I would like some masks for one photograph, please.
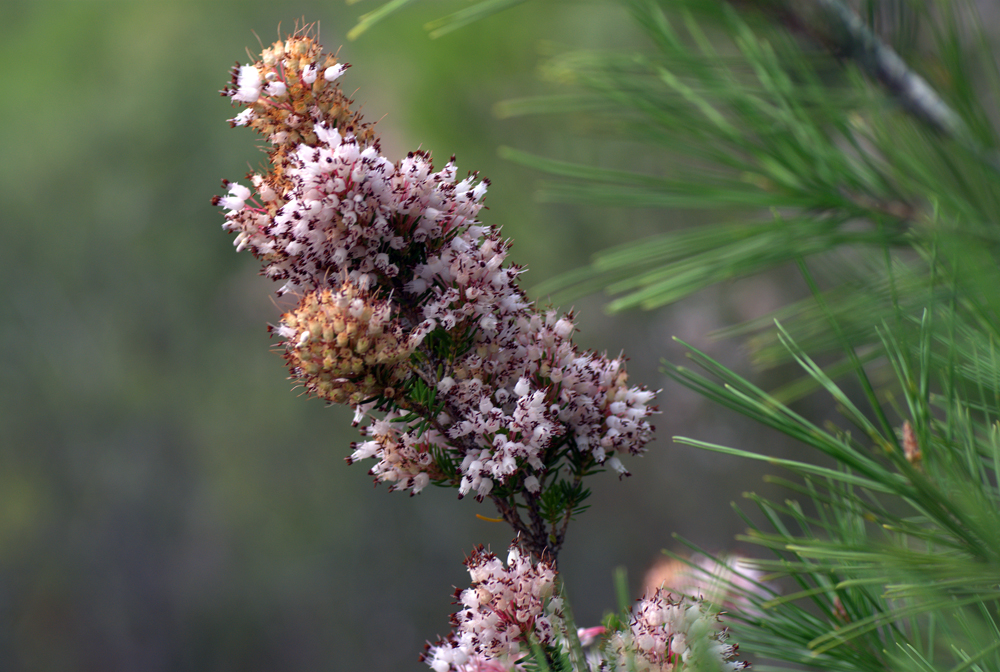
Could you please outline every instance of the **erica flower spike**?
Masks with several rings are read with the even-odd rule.
[[[306,30],[266,48],[256,63],[237,66],[223,94],[245,108],[230,121],[254,129],[268,140],[269,171],[248,176],[249,185],[224,181],[228,193],[213,200],[225,210],[225,229],[235,234],[237,250],[249,250],[263,262],[263,274],[282,283],[278,292],[297,295],[300,304],[273,327],[294,380],[320,399],[353,406],[365,440],[355,444],[348,461],[375,460],[369,473],[392,488],[417,493],[431,482],[493,500],[533,553],[559,549],[568,519],[586,496],[581,477],[604,465],[626,474],[617,453],[640,454],[651,437],[652,392],[628,385],[623,360],[578,350],[572,342],[573,316],[535,309],[517,285],[520,268],[505,263],[508,247],[498,231],[476,220],[489,184],[474,173],[459,180],[454,158],[436,172],[428,154],[417,150],[395,163],[382,156],[373,127],[362,120],[337,84],[347,66],[320,49]]]

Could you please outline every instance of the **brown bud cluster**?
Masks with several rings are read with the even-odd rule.
[[[336,55],[324,53],[321,45],[308,35],[309,27],[262,50],[261,57],[254,65],[261,77],[262,87],[277,81],[284,85],[284,93],[263,95],[251,102],[244,103],[251,112],[245,125],[269,140],[272,145],[268,151],[273,170],[266,176],[267,186],[281,196],[293,186],[283,173],[290,163],[290,155],[302,144],[313,146],[318,143],[314,127],[318,122],[354,135],[360,144],[378,144],[372,125],[364,121],[361,114],[351,109],[353,102],[339,87],[323,78],[324,69],[339,65]],[[233,97],[239,92],[239,63],[232,71],[231,82],[220,92],[225,96]],[[231,120],[231,125],[243,125]]]
[[[414,349],[398,321],[393,318],[391,304],[349,284],[344,284],[337,292],[327,289],[307,294],[293,311],[283,315],[281,324],[274,330],[284,338],[286,361],[292,373],[310,393],[333,403],[356,404],[376,396],[393,397],[399,384],[410,375],[408,360]]]

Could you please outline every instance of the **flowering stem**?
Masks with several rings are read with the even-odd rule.
[[[237,250],[248,249],[265,264],[262,274],[285,283],[279,291],[299,297],[298,305],[272,327],[294,380],[312,394],[330,403],[351,405],[365,440],[353,444],[348,463],[375,458],[369,473],[392,489],[416,494],[431,483],[491,501],[517,535],[505,563],[481,546],[466,560],[473,586],[455,594],[463,608],[453,617],[456,632],[428,648],[422,659],[436,672],[521,669],[530,648],[538,668],[555,672],[589,669],[571,617],[566,623],[556,561],[571,519],[588,495],[582,479],[606,467],[627,475],[618,455],[640,455],[652,437],[653,391],[628,385],[624,359],[579,350],[573,343],[574,316],[533,306],[516,282],[523,269],[505,262],[509,245],[497,230],[476,220],[489,183],[473,174],[459,181],[454,159],[437,173],[426,152],[416,151],[394,164],[381,155],[377,137],[335,83],[347,66],[320,49],[306,29],[263,50],[260,61],[236,68],[223,94],[246,106],[231,125],[251,127],[269,139],[270,171],[249,176],[255,189],[224,181],[229,194],[212,200],[227,211],[225,229],[235,233]],[[640,649],[624,638],[621,662]],[[657,642],[667,633],[661,627],[641,641]],[[662,650],[649,652],[648,661],[660,662]]]
[[[532,497],[526,494],[529,503],[525,506],[531,523],[529,524],[524,521],[518,511],[519,506],[513,496],[491,495],[490,498],[494,503],[503,518],[512,528],[523,546],[536,558],[548,557],[556,567],[559,547],[551,543],[545,524],[538,512],[537,503],[537,496],[532,503]]]
[[[536,493],[526,492],[524,496],[526,501],[526,507],[531,523],[533,534],[529,548],[536,557],[542,557],[542,553],[547,553],[551,556],[553,564],[557,566],[557,558],[561,545],[562,540],[554,537],[547,528],[546,522],[540,514],[540,496]]]

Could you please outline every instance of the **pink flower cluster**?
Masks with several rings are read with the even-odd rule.
[[[465,561],[472,580],[471,587],[458,592],[456,596],[464,608],[453,615],[452,622],[454,629],[448,638],[428,647],[422,659],[437,672],[472,672],[476,670],[509,670],[527,653],[529,638],[544,647],[556,645],[562,633],[561,598],[554,596],[556,573],[551,564],[544,560],[534,562],[519,549],[516,540],[510,547],[506,565],[494,554],[479,548]]]
[[[351,112],[335,81],[347,67],[321,52],[309,36],[296,36],[265,50],[259,62],[239,67],[224,94],[249,108],[231,121],[254,128],[270,140],[271,172],[249,176],[252,187],[226,182],[229,194],[215,199],[225,210],[225,229],[236,234],[236,249],[247,249],[263,261],[263,274],[284,283],[278,291],[300,296],[300,304],[274,327],[293,377],[319,398],[355,407],[357,420],[370,419],[348,461],[376,460],[371,470],[376,480],[415,494],[432,481],[457,486],[461,496],[471,492],[481,499],[500,483],[537,493],[556,460],[568,448],[585,471],[598,464],[626,473],[616,453],[640,454],[652,436],[653,392],[628,385],[623,360],[578,350],[572,342],[573,316],[535,310],[516,283],[521,269],[505,263],[508,247],[497,230],[476,221],[489,183],[473,174],[459,181],[454,160],[436,173],[428,155],[418,151],[395,163],[382,156],[372,129]]]
[[[627,669],[639,672],[668,672],[703,669],[741,670],[749,667],[748,663],[735,660],[738,646],[726,644],[726,632],[716,627],[718,619],[703,601],[684,597],[674,600],[669,593],[657,589],[641,600],[633,610],[631,620],[627,629],[612,634],[603,650],[604,663],[598,669]]]

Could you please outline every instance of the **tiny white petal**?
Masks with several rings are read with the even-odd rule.
[[[233,100],[246,103],[254,103],[260,96],[262,82],[258,71],[256,67],[252,65],[241,66],[237,81],[238,90],[233,96]]]
[[[345,64],[337,64],[327,68],[324,73],[324,79],[330,82],[334,81],[342,75],[346,68]]]
[[[252,122],[255,116],[254,110],[251,108],[247,108],[233,118],[228,120],[236,126],[245,126]]]
[[[522,397],[526,395],[530,390],[530,381],[525,377],[521,377],[514,388],[514,392],[518,397]]]

